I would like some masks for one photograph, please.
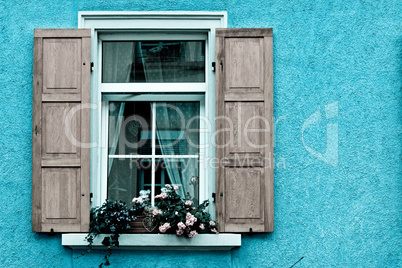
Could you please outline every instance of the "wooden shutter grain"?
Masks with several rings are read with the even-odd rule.
[[[81,144],[88,144],[90,139],[89,125],[90,121],[90,112],[89,108],[79,109],[90,103],[90,40],[91,32],[87,29],[35,29],[34,34],[33,100],[33,137],[32,144],[33,148],[32,163],[32,231],[37,232],[87,232],[89,228],[90,194],[89,183],[89,146],[81,146]]]
[[[216,202],[217,218],[222,232],[273,232],[273,226],[273,66],[272,29],[216,29],[216,36],[216,134],[216,156],[219,160],[220,164],[216,171],[216,186],[217,198]]]

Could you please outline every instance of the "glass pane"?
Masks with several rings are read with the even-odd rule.
[[[151,189],[150,185],[147,185],[149,177],[149,182],[150,184],[151,172],[151,163],[152,163],[150,159],[141,159],[113,158],[109,160],[108,187],[108,191],[107,198],[113,200],[120,200],[126,202],[126,204],[131,204],[131,200],[139,195],[139,191],[143,189]]]
[[[199,123],[200,107],[199,102],[158,102],[156,105],[156,136],[157,140],[156,142],[157,154],[168,155],[198,155],[199,147]]]
[[[178,194],[184,198],[192,200],[197,205],[199,201],[199,158],[176,159],[178,158],[163,158],[159,164],[156,169],[158,176],[164,176],[160,179],[156,179],[156,181],[162,181],[161,185],[167,184],[173,184],[179,186]],[[156,190],[156,194],[160,194],[160,190]]]
[[[151,155],[152,151],[151,144],[151,106],[150,102],[110,102],[109,107],[109,131],[108,135],[109,139],[109,155]]]
[[[205,82],[205,41],[138,41],[134,42],[130,41],[103,41],[102,76],[102,83],[130,83],[135,82],[146,83],[158,83]]]

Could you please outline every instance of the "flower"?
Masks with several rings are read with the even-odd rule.
[[[188,234],[188,237],[192,238],[193,237],[198,234],[197,231],[194,230],[192,231]]]
[[[159,231],[162,233],[164,233],[169,229],[171,228],[170,223],[166,222],[168,223],[165,223],[159,227]]]
[[[203,230],[205,229],[204,223],[203,225],[202,222],[199,226],[200,229]]]
[[[209,221],[210,226],[215,226],[215,222],[211,220],[210,223]]]
[[[181,228],[181,230],[186,228],[186,226],[183,222],[179,222],[177,225],[180,231]]]
[[[183,235],[184,231],[183,229],[178,229],[180,230],[176,230],[176,235],[179,236]]]
[[[211,231],[212,232],[217,233],[217,232],[216,228],[212,228]]]
[[[153,210],[153,215],[155,216],[159,214],[162,214],[162,211],[158,209],[154,209],[156,210]]]
[[[175,215],[178,215],[178,211],[175,211]]]
[[[186,226],[193,226],[194,224],[197,220],[197,218],[190,213],[188,212],[186,215]]]
[[[142,197],[136,197],[138,198],[133,198],[132,201],[133,203],[140,202],[140,204],[143,200]]]
[[[140,196],[149,196],[150,192],[150,190],[141,190],[139,193]]]
[[[171,185],[167,184],[166,183],[165,188],[170,189],[171,187]]]
[[[174,185],[173,189],[176,191],[180,188],[176,185]]]
[[[192,201],[188,200],[185,202],[185,205],[190,206],[192,205]]]

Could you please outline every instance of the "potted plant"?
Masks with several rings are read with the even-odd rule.
[[[88,243],[88,251],[90,251],[95,237],[101,234],[107,234],[101,243],[107,247],[108,251],[104,258],[104,262],[99,266],[109,265],[109,258],[112,252],[112,248],[119,245],[119,238],[120,234],[125,233],[131,228],[130,223],[134,222],[137,219],[138,215],[142,215],[144,210],[145,204],[135,204],[129,208],[124,202],[120,201],[107,200],[99,207],[91,208],[91,217],[89,233],[86,237]]]
[[[184,199],[176,192],[179,188],[176,186],[167,184],[162,190],[162,193],[156,196],[155,208],[153,211],[154,218],[159,222],[159,232],[168,234],[170,233],[186,237],[191,238],[200,233],[218,233],[218,225],[217,221],[212,221],[209,213],[205,211],[206,207],[210,204],[208,200],[204,201],[201,205],[194,204],[192,200]]]

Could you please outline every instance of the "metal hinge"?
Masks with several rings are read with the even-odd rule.
[[[91,62],[91,72],[93,72],[94,68],[94,62]]]
[[[90,193],[90,202],[92,202],[93,194],[94,193]]]
[[[212,71],[215,72],[216,71],[215,66],[216,68],[216,62],[212,62]]]
[[[216,193],[212,193],[213,202],[215,203]]]

